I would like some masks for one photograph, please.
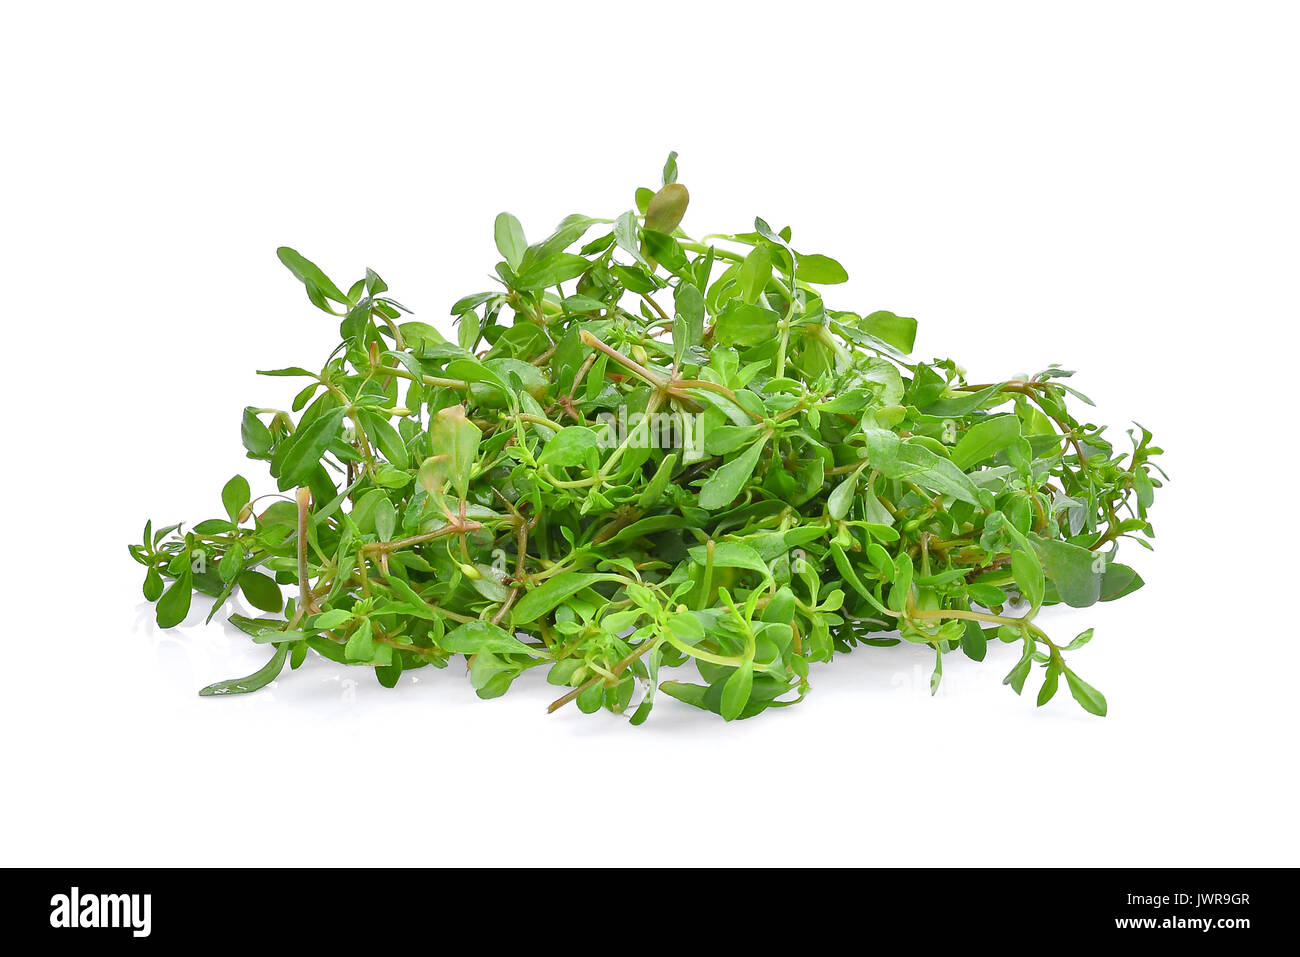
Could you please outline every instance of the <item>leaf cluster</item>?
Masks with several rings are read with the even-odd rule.
[[[265,371],[304,382],[287,409],[247,407],[240,431],[248,457],[267,466],[279,493],[254,500],[248,480],[235,475],[220,492],[224,515],[184,528],[147,526],[130,555],[146,568],[144,590],[164,628],[186,619],[194,592],[214,597],[211,616],[236,592],[270,617],[229,619],[273,654],[257,674],[207,687],[203,695],[252,692],[311,655],[369,668],[390,688],[406,670],[463,660],[478,696],[499,697],[523,672],[537,667],[582,711],[610,710],[644,722],[660,692],[733,720],[801,701],[809,688],[810,666],[861,645],[922,644],[934,650],[933,691],[952,652],[982,661],[990,639],[1018,645],[1021,654],[1005,680],[1018,695],[1036,670],[1041,706],[1064,684],[1085,710],[1102,716],[1107,702],[1064,661],[1092,632],[1058,644],[1038,624],[1042,607],[1115,600],[1141,587],[1142,579],[1115,556],[1124,539],[1149,547],[1148,510],[1161,479],[1151,434],[1139,426],[1125,452],[1072,410],[1092,402],[1069,386],[1064,368],[973,383],[953,360],[913,360],[916,321],[887,311],[851,312],[827,305],[822,290],[848,278],[835,258],[797,248],[791,232],[756,218],[750,231],[693,238],[681,229],[690,199],[672,155],[658,189],[637,189],[633,206],[611,219],[569,215],[552,233],[531,244],[515,216],[497,216],[495,284],[455,302],[456,342],[411,317],[372,269],[344,291],[295,249],[278,252],[313,304],[338,322],[339,344],[322,365]]]

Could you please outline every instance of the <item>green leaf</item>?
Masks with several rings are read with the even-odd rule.
[[[223,681],[208,685],[199,691],[199,696],[214,696],[249,693],[263,688],[278,676],[289,654],[290,648],[289,644],[282,644],[277,646],[271,660],[259,670],[248,677]]]
[[[800,253],[797,258],[798,266],[798,278],[805,282],[819,284],[836,284],[846,282],[849,277],[847,272],[841,264],[832,258],[819,254],[808,254]]]
[[[775,337],[780,316],[771,309],[737,300],[731,300],[718,317],[714,327],[714,334],[717,341],[724,345],[756,346]]]
[[[332,442],[339,436],[346,410],[339,407],[327,411],[309,425],[293,436],[292,443],[280,467],[279,486],[282,490],[306,485],[319,464],[321,457]]]
[[[1100,594],[1100,601],[1113,601],[1137,590],[1144,585],[1144,581],[1136,571],[1130,567],[1119,563],[1108,562],[1103,573]]]
[[[514,288],[524,291],[533,291],[555,286],[579,276],[590,268],[591,263],[582,256],[565,253],[559,253],[537,263],[518,275]]]
[[[1011,565],[1013,576],[1024,598],[1036,609],[1041,605],[1044,595],[1045,587],[1044,572],[1037,556],[1032,550],[1016,547],[1012,554]]]
[[[704,442],[704,449],[707,454],[714,455],[724,455],[746,446],[758,439],[762,427],[758,424],[742,426],[723,425],[714,427],[708,434]]]
[[[518,219],[508,212],[501,212],[496,218],[494,231],[496,247],[512,270],[518,271],[527,247],[524,231]]]
[[[748,545],[736,542],[716,542],[714,546],[712,564],[716,567],[727,567],[753,570],[766,577],[770,576],[769,568],[756,551]],[[688,551],[692,560],[704,566],[708,561],[708,546],[703,545],[691,547]]]
[[[156,602],[162,594],[164,589],[164,583],[161,576],[155,567],[148,568],[143,586],[143,594],[146,600],[150,602]]]
[[[699,507],[710,510],[716,510],[729,504],[735,499],[752,475],[767,441],[766,435],[734,459],[721,466],[708,478],[700,489],[699,500]]]
[[[221,495],[222,501],[231,522],[238,523],[240,514],[243,509],[251,500],[251,493],[249,484],[246,479],[237,474],[224,486]]]
[[[678,155],[676,151],[671,151],[664,165],[662,175],[662,182],[665,186],[676,182],[678,173],[677,160]]]
[[[856,493],[858,481],[862,472],[866,466],[865,462],[848,475],[832,492],[827,501],[828,512],[833,519],[842,520],[847,516],[849,508]]]
[[[679,275],[686,272],[688,261],[684,251],[678,242],[671,236],[645,227],[642,232],[646,253],[650,260],[663,264],[669,271]]]
[[[977,621],[965,621],[961,643],[963,652],[974,661],[983,661],[986,655],[987,639],[983,629]]]
[[[311,619],[311,625],[314,629],[325,630],[332,630],[336,629],[354,617],[352,612],[342,609],[332,609],[317,615]]]
[[[410,457],[405,444],[397,430],[385,417],[371,410],[360,410],[359,415],[362,420],[367,436],[379,449],[387,461],[400,471],[410,467]]]
[[[900,437],[891,430],[878,428],[868,428],[864,430],[868,463],[888,478],[905,477],[911,473],[899,464],[898,458],[901,442]]]
[[[198,534],[203,535],[220,534],[234,531],[237,527],[234,522],[218,519],[211,519],[200,522],[194,526],[194,531]]]
[[[383,542],[391,541],[395,533],[397,516],[395,507],[389,499],[385,497],[378,500],[373,515],[374,527],[377,540]]]
[[[1093,629],[1089,628],[1079,634],[1061,650],[1068,651],[1075,650],[1085,645],[1093,637]]]
[[[751,304],[755,303],[772,277],[772,261],[769,247],[762,245],[754,247],[744,260],[740,269],[739,284],[742,302]]]
[[[1070,668],[1065,668],[1064,673],[1072,695],[1087,712],[1099,716],[1105,716],[1107,712],[1107,703],[1105,698],[1101,693],[1081,679]]]
[[[897,556],[894,561],[895,568],[892,585],[889,594],[889,606],[892,610],[900,613],[904,611],[907,605],[907,599],[911,593],[914,574],[914,568],[910,555],[903,553]]]
[[[249,407],[244,410],[241,423],[241,439],[244,446],[251,455],[264,456],[270,452],[273,444],[273,437],[266,425],[261,422],[253,408]]]
[[[657,469],[654,476],[641,493],[637,501],[637,508],[648,509],[658,504],[668,486],[679,459],[679,453],[674,452],[664,458]]]
[[[470,310],[459,314],[457,321],[457,342],[461,349],[467,352],[474,351],[481,335],[481,326],[478,315]]]
[[[158,600],[156,607],[156,623],[162,628],[174,627],[184,621],[190,608],[193,591],[192,571],[187,563],[185,569],[167,589]]]
[[[295,644],[303,641],[310,636],[305,632],[298,629],[287,631],[276,628],[269,627],[253,637],[256,644],[275,644],[286,643]]]
[[[877,607],[881,607],[875,597],[862,580],[853,567],[842,547],[834,542],[830,547],[829,552],[836,567],[847,584],[861,596],[867,599]],[[889,579],[892,583],[894,575],[892,563],[890,563]]]
[[[538,465],[542,467],[568,467],[589,464],[594,460],[599,440],[597,434],[590,429],[582,426],[572,426],[561,429],[546,442],[537,458]]]
[[[888,478],[911,481],[935,492],[975,505],[979,505],[978,491],[970,479],[951,461],[937,454],[923,445],[912,442],[900,442],[896,433],[881,429],[867,429],[868,463]]]
[[[1042,708],[1055,694],[1059,685],[1060,666],[1054,661],[1049,664],[1045,673],[1043,682],[1037,700],[1037,705]]]
[[[373,626],[369,619],[363,618],[356,629],[351,633],[345,646],[344,652],[347,659],[354,661],[370,661],[375,655],[375,646],[373,638]]]
[[[680,366],[689,348],[701,346],[707,311],[703,295],[694,284],[683,281],[678,284],[674,297],[674,303],[676,315],[673,328],[674,361]]]
[[[463,406],[458,405],[439,410],[433,418],[430,428],[431,450],[434,456],[445,456],[447,473],[460,499],[464,500],[468,493],[469,483],[474,466],[482,431],[467,418]]]
[[[590,217],[577,214],[572,214],[564,219],[554,232],[546,240],[527,248],[521,268],[526,271],[560,253],[582,237],[595,221]]]
[[[529,591],[515,604],[512,615],[512,622],[517,627],[533,622],[578,592],[600,581],[620,580],[619,576],[611,574],[568,572],[561,572]]]
[[[720,709],[720,713],[725,720],[731,721],[739,717],[749,701],[753,685],[753,662],[747,659],[742,665],[735,669],[723,686]]]
[[[671,697],[702,710],[711,710],[706,701],[708,692],[707,688],[699,685],[674,681],[662,682],[659,689]]]
[[[472,383],[482,383],[494,390],[513,408],[517,408],[519,400],[510,386],[501,376],[476,359],[457,359],[447,364],[446,371],[448,376]]]
[[[496,292],[490,291],[468,295],[458,300],[451,306],[450,315],[459,316],[495,299],[500,295]],[[441,342],[441,335],[437,338]]]
[[[1062,541],[1049,539],[1031,533],[1030,538],[1039,554],[1047,577],[1052,580],[1061,599],[1071,607],[1087,607],[1098,601],[1101,593],[1103,557],[1085,548]]]
[[[692,645],[704,639],[706,632],[703,625],[697,616],[688,612],[679,612],[668,617],[667,626],[674,636],[687,644]]]
[[[951,452],[951,460],[962,472],[991,457],[1017,440],[1021,434],[1019,417],[1012,415],[1000,415],[982,421],[969,428]]]
[[[351,305],[350,301],[326,275],[312,262],[290,247],[282,246],[277,249],[277,256],[293,275],[303,283],[312,302],[324,311],[331,311],[325,300],[328,299],[344,305]]]
[[[903,354],[909,354],[914,347],[917,324],[914,318],[902,317],[887,311],[878,311],[870,314],[862,319],[858,326],[861,330],[893,347]]]
[[[240,588],[246,599],[255,607],[265,611],[279,613],[284,605],[278,584],[271,578],[254,570],[246,570],[240,574],[237,580]]]
[[[382,464],[374,477],[375,484],[383,488],[394,489],[400,489],[411,483],[413,477],[408,473]]]
[[[1017,695],[1022,693],[1024,684],[1032,668],[1033,660],[1028,654],[1021,658],[1004,679],[1003,683],[1011,686]]]
[[[469,655],[484,653],[501,654],[525,654],[537,657],[539,651],[524,644],[508,632],[498,626],[486,621],[476,620],[461,625],[444,636],[438,643],[445,651]]]
[[[406,582],[396,576],[391,576],[386,579],[388,583],[408,604],[407,613],[428,621],[441,622],[441,618],[435,609],[418,593]]]
[[[415,321],[407,321],[399,325],[399,329],[408,348],[420,352],[446,345],[447,341],[436,328],[426,323]],[[403,354],[394,353],[395,356]]]
[[[618,247],[629,254],[639,263],[646,262],[640,251],[637,239],[637,224],[635,211],[629,210],[617,217],[614,226],[615,241]]]

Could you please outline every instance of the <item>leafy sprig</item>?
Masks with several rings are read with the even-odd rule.
[[[1093,632],[1058,645],[1039,624],[1044,606],[1116,600],[1143,585],[1138,573],[1114,559],[1123,539],[1149,547],[1148,511],[1161,480],[1151,434],[1139,426],[1128,451],[1115,450],[1102,427],[1076,419],[1069,403],[1090,404],[1060,367],[973,384],[952,360],[912,361],[916,322],[888,311],[857,313],[828,307],[820,289],[848,279],[837,260],[794,247],[792,233],[756,219],[752,231],[692,238],[681,227],[690,199],[671,155],[659,190],[637,189],[634,207],[609,220],[571,215],[549,236],[531,245],[515,216],[496,217],[496,286],[457,301],[455,344],[409,314],[372,269],[345,291],[294,249],[278,251],[315,306],[339,321],[340,343],[317,371],[297,366],[263,373],[306,380],[288,409],[246,407],[240,433],[249,458],[266,463],[281,495],[253,500],[249,481],[235,475],[220,492],[225,517],[145,532],[129,552],[146,570],[144,590],[164,628],[185,620],[195,591],[215,598],[209,618],[236,592],[272,618],[229,617],[273,656],[255,675],[206,687],[206,695],[254,692],[311,655],[369,668],[390,688],[406,670],[465,659],[473,688],[485,699],[503,694],[524,671],[544,666],[549,683],[569,689],[553,704],[648,717],[658,691],[731,720],[801,701],[809,688],[809,666],[860,645],[923,644],[934,650],[933,692],[951,651],[982,661],[990,638],[1019,645],[1022,653],[1005,680],[1018,694],[1037,668],[1041,706],[1064,684],[1085,710],[1103,716],[1107,701],[1065,662]],[[699,681],[667,678],[691,664]]]

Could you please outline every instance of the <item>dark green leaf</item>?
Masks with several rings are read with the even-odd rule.
[[[513,606],[512,623],[517,627],[535,621],[578,592],[600,581],[619,580],[617,575],[594,573],[561,572],[529,591]]]
[[[166,590],[158,600],[156,607],[156,623],[162,628],[174,627],[184,621],[190,608],[193,591],[192,573],[188,564],[180,575]]]
[[[280,489],[305,485],[317,466],[326,449],[339,435],[346,410],[340,406],[325,413],[293,437],[292,444],[281,465],[279,479]]]
[[[756,442],[734,459],[721,466],[708,478],[700,489],[699,502],[701,508],[715,510],[730,504],[737,496],[753,473],[767,440],[765,438]]]
[[[248,570],[239,575],[238,584],[246,599],[255,607],[265,611],[278,613],[283,608],[283,601],[279,587],[273,579],[256,571]]]
[[[290,645],[282,644],[277,646],[271,660],[262,668],[248,677],[223,681],[211,684],[200,690],[200,696],[212,696],[249,693],[263,688],[278,676],[289,654]]]

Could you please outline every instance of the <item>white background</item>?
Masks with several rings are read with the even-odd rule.
[[[1298,189],[1296,22],[1284,4],[794,4],[28,4],[8,7],[0,35],[6,432],[0,861],[7,864],[1144,864],[1298,864],[1294,615],[1289,609],[1293,538]],[[1092,624],[1098,637],[1071,662],[1110,698],[1109,718],[1087,717],[1064,692],[1040,711],[999,684],[1018,651],[999,645],[982,665],[952,655],[940,695],[928,697],[929,655],[909,647],[861,650],[814,671],[814,690],[801,706],[732,725],[664,698],[640,730],[609,714],[543,713],[555,692],[535,674],[498,701],[479,702],[458,669],[420,671],[386,692],[367,674],[315,660],[253,697],[199,700],[201,684],[254,671],[267,655],[222,622],[159,634],[125,548],[142,526],[217,515],[220,486],[237,470],[270,491],[262,466],[242,458],[238,415],[245,404],[286,405],[296,386],[252,370],[322,361],[337,332],[274,257],[277,244],[294,245],[344,284],[372,265],[421,319],[446,325],[452,300],[490,285],[493,215],[509,208],[537,239],[569,212],[614,216],[656,178],[670,148],[694,197],[684,227],[693,233],[747,228],[756,213],[845,263],[853,279],[827,297],[833,305],[918,316],[920,356],[951,355],[985,380],[1066,363],[1118,433],[1134,419],[1155,430],[1173,480],[1156,498],[1157,552],[1124,549],[1149,584],[1124,602],[1044,615],[1063,638]]]

